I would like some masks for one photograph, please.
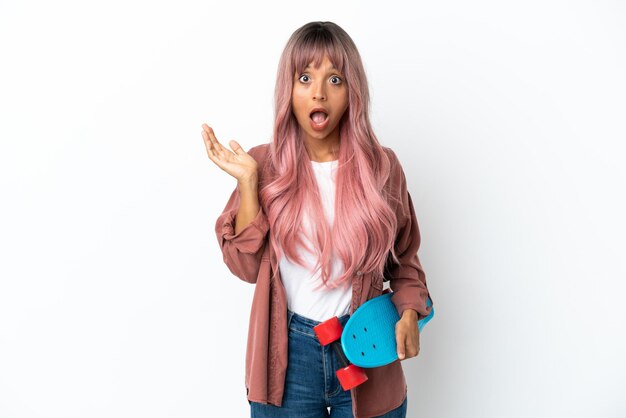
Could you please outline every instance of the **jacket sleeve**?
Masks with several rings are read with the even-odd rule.
[[[251,283],[256,283],[261,261],[268,239],[269,223],[262,206],[254,219],[235,235],[236,216],[239,208],[240,196],[239,188],[237,186],[232,193],[222,213],[218,218],[215,225],[215,230],[220,248],[222,252],[224,262],[232,273],[244,281]]]
[[[394,244],[394,248],[400,264],[394,263],[392,259],[388,271],[390,287],[393,292],[392,301],[396,307],[399,315],[402,316],[403,311],[407,309],[414,309],[418,313],[418,321],[429,315],[434,304],[428,290],[425,275],[417,253],[420,245],[421,238],[418,224],[411,196],[407,188],[405,173],[400,166],[401,173],[400,178],[400,200],[397,211],[399,229]],[[426,306],[429,297],[431,301],[431,306]]]

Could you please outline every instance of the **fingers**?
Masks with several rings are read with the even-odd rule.
[[[407,336],[406,340],[405,351],[405,357],[408,358],[412,358],[417,356],[419,351],[419,349],[416,345],[412,338],[412,336]]]
[[[209,157],[216,158],[222,158],[223,154],[226,150],[219,142],[215,136],[212,128],[205,124],[203,124],[202,127],[203,129],[202,134]]]
[[[405,346],[406,336],[402,330],[401,328],[396,328],[396,340],[398,359],[403,360],[405,356]]]
[[[234,140],[230,140],[229,143],[230,146],[233,151],[238,155],[240,155],[245,154],[245,150]]]
[[[204,139],[208,154],[211,159],[217,158],[218,159],[223,159],[227,157],[228,149],[221,145],[215,136],[213,129],[209,126],[203,123],[202,127],[203,129],[202,134]],[[235,154],[240,155],[246,154],[246,151],[241,147],[239,143],[234,140],[230,140],[229,144],[231,148]]]
[[[402,360],[410,358],[415,357],[419,354],[419,335],[416,329],[414,335],[411,330],[408,329],[398,323],[396,327],[396,342],[398,359]]]

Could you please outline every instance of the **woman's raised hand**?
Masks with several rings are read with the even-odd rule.
[[[205,124],[201,125],[203,129],[202,134],[207,151],[208,157],[220,168],[235,178],[240,182],[256,179],[258,166],[256,160],[251,156],[234,140],[229,140],[229,146],[234,150],[231,151],[219,143],[214,133],[212,128]]]

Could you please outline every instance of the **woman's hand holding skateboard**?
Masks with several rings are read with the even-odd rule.
[[[395,330],[397,350],[400,361],[417,356],[419,352],[419,337],[417,316],[417,312],[412,309],[405,309],[401,318],[396,324]]]
[[[417,356],[419,352],[419,335],[424,326],[434,315],[434,309],[431,309],[430,314],[418,321],[418,312],[412,309],[404,309],[401,316],[392,300],[393,292],[389,291],[384,293],[365,302],[354,311],[343,327],[336,316],[320,323],[313,328],[319,342],[323,346],[332,346],[337,354],[341,367],[336,371],[336,375],[344,390],[355,387],[367,381],[366,369],[384,366],[396,361]],[[429,297],[425,306],[432,307],[432,301]]]

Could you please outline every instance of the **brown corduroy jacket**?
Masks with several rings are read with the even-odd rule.
[[[281,406],[283,396],[288,354],[287,303],[286,292],[281,280],[275,252],[269,242],[269,223],[263,206],[250,224],[235,235],[235,218],[238,211],[240,196],[236,186],[215,225],[215,230],[224,261],[231,272],[242,280],[256,285],[250,315],[246,356],[245,381],[248,401],[252,401]],[[417,311],[419,320],[429,315],[434,303],[427,287],[425,275],[417,254],[420,243],[420,234],[413,204],[407,186],[405,174],[395,153],[389,147],[383,147],[391,160],[391,170],[388,182],[394,198],[389,201],[397,216],[398,226],[396,233],[395,250],[401,264],[393,264],[386,271],[384,280],[389,280],[389,286],[393,292],[392,300],[401,317],[404,310],[409,308]],[[368,380],[351,391],[354,418],[368,418],[381,415],[401,405],[407,393],[406,381],[400,360],[396,360],[388,365],[367,369]],[[359,272],[352,279],[353,290],[350,314],[366,301],[383,293],[383,278],[371,273]],[[251,148],[248,152],[258,163],[259,181],[259,191],[264,184],[265,165],[269,144],[261,144]],[[431,306],[426,306],[427,297],[431,299]]]

